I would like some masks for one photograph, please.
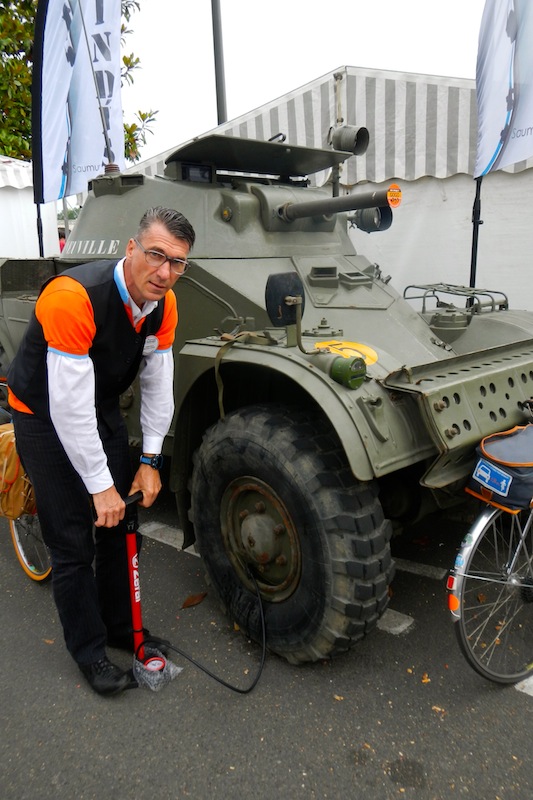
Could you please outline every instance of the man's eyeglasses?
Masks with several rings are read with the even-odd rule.
[[[135,237],[133,240],[142,251],[144,254],[145,260],[149,267],[154,268],[159,268],[168,260],[170,269],[175,275],[181,276],[185,273],[189,266],[189,262],[186,260],[170,257],[163,253],[157,250],[145,249],[139,241]]]

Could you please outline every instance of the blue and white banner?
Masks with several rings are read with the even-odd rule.
[[[487,0],[482,19],[479,38],[476,79],[476,86],[478,109],[478,136],[476,161],[474,177],[480,177],[493,170],[508,167],[533,156],[533,2],[529,0]]]
[[[121,100],[120,54],[121,0],[39,0],[36,16],[32,94],[32,151],[35,203],[44,203],[86,191],[88,181],[102,173],[106,163],[114,163],[124,170],[124,135]]]

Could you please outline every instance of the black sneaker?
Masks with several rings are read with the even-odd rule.
[[[99,694],[104,695],[113,695],[122,691],[128,687],[130,683],[130,678],[127,673],[109,661],[107,656],[97,661],[86,665],[79,665],[81,671],[93,690]]]
[[[113,648],[125,650],[131,653],[134,653],[133,633],[129,631],[128,632],[110,633],[107,638],[107,646]],[[152,636],[147,628],[143,628],[143,639],[149,647],[155,648],[159,650],[163,656],[168,657],[170,650],[169,651],[170,642],[157,636]]]

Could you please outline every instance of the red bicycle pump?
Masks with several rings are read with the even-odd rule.
[[[132,620],[134,652],[137,660],[142,663],[144,669],[152,673],[163,671],[167,663],[164,657],[160,655],[150,655],[146,657],[144,644],[139,571],[139,561],[137,541],[136,519],[133,504],[143,499],[142,491],[139,491],[125,498],[126,508],[126,545],[128,564]]]

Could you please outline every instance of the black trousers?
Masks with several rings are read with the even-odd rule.
[[[14,412],[13,417],[17,447],[22,461],[34,487],[39,518],[44,540],[51,552],[53,593],[63,630],[67,648],[78,664],[88,664],[105,656],[106,635],[124,634],[131,630],[131,615],[124,521],[114,528],[94,528],[90,497],[81,479],[68,458],[51,422],[39,419],[29,414]],[[118,491],[123,497],[129,493],[133,477],[126,426],[123,422],[115,432],[100,432],[111,473]]]

